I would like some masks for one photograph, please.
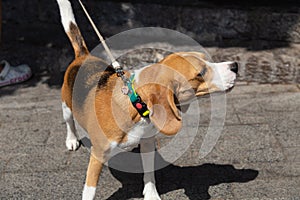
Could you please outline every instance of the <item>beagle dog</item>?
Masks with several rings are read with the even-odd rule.
[[[144,187],[143,194],[145,200],[159,200],[160,198],[156,190],[154,172],[155,133],[159,132],[169,136],[174,135],[182,128],[182,120],[179,107],[177,106],[178,102],[189,102],[192,98],[205,95],[214,92],[230,90],[234,85],[238,69],[237,63],[233,62],[212,63],[207,61],[204,54],[196,52],[180,52],[169,55],[158,63],[147,66],[131,73],[126,71],[125,76],[130,77],[133,73],[135,77],[132,81],[135,91],[145,103],[150,113],[148,119],[141,116],[131,102],[127,95],[122,94],[123,81],[117,75],[112,67],[107,63],[99,58],[92,56],[89,52],[75,20],[71,5],[68,0],[57,0],[64,29],[70,40],[75,52],[75,59],[67,68],[64,78],[64,82],[61,90],[63,117],[66,123],[67,129],[66,145],[69,150],[75,150],[80,146],[76,134],[75,122],[88,133],[92,145],[90,157],[82,199],[94,199],[96,188],[103,164],[108,160],[112,152],[117,148],[129,150],[139,144],[141,153],[147,153],[142,155],[142,162],[144,169]]]

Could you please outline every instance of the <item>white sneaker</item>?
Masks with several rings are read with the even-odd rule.
[[[4,60],[0,62],[0,65],[3,65],[4,67],[0,73],[0,87],[1,87],[18,83],[28,80],[31,77],[32,73],[30,68],[28,65],[24,64],[17,66],[10,66],[10,64],[6,61]]]

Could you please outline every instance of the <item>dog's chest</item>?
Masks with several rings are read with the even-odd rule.
[[[127,140],[124,142],[120,143],[114,142],[116,141],[111,142],[111,151],[117,150],[122,150],[129,151],[138,146],[138,145],[141,141],[143,138],[147,138],[155,136],[157,130],[152,123],[147,123],[146,120],[142,119],[137,123],[135,125],[128,133],[127,136]]]

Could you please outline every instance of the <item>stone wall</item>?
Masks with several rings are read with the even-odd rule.
[[[234,6],[223,6],[193,5],[191,0],[181,4],[169,2],[169,4],[136,3],[141,1],[124,2],[106,1],[85,1],[86,5],[96,23],[107,36],[113,35],[122,31],[137,27],[158,26],[180,31],[191,36],[205,45],[240,46],[246,46],[250,48],[258,48],[273,47],[274,44],[281,46],[291,42],[296,43],[300,43],[300,32],[299,13],[300,7],[296,7],[291,5],[282,8],[266,6],[264,7],[251,6],[253,7]],[[3,17],[5,21],[12,21],[18,23],[33,23],[40,22],[52,24],[59,24],[58,9],[55,1],[35,0],[28,1],[22,0],[7,1],[3,1]],[[76,16],[82,29],[86,31],[90,30],[84,15],[76,0],[72,1]],[[259,46],[260,42],[256,41],[265,41],[267,44]],[[267,43],[271,40],[273,44]]]
[[[125,30],[140,27],[157,26],[179,31],[192,37],[211,52],[216,53],[214,57],[216,61],[228,58],[241,59],[244,64],[242,69],[243,75],[240,80],[247,81],[276,83],[281,82],[300,82],[299,73],[300,62],[298,54],[300,38],[300,8],[297,1],[287,1],[281,4],[271,5],[262,0],[261,5],[252,4],[241,1],[197,1],[193,0],[183,1],[142,1],[83,1],[97,25],[105,36],[108,37]],[[55,1],[37,0],[3,0],[3,51],[1,55],[13,59],[17,58],[34,66],[37,73],[43,70],[54,71],[58,70],[52,64],[67,56],[66,62],[70,60],[68,55],[72,55],[72,50],[60,24],[58,9]],[[78,1],[72,1],[77,21],[89,46],[93,47],[97,45],[98,40],[79,6]],[[33,47],[39,51],[35,57],[26,51],[18,49],[17,46],[27,48]],[[272,63],[272,67],[264,67],[266,62]],[[241,54],[246,55],[247,59],[243,58]],[[10,52],[14,49],[18,54]],[[7,49],[11,50],[4,53]],[[283,77],[277,78],[278,75]]]

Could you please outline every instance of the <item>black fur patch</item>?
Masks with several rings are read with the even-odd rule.
[[[98,88],[101,88],[106,86],[109,78],[111,78],[109,77],[116,73],[114,69],[114,67],[113,69],[110,65],[109,67],[107,67],[101,76],[98,82]]]
[[[71,22],[69,26],[70,30],[70,34],[71,40],[73,47],[76,52],[77,56],[85,55],[88,54],[88,50],[87,49],[84,41],[79,29],[75,24]]]

